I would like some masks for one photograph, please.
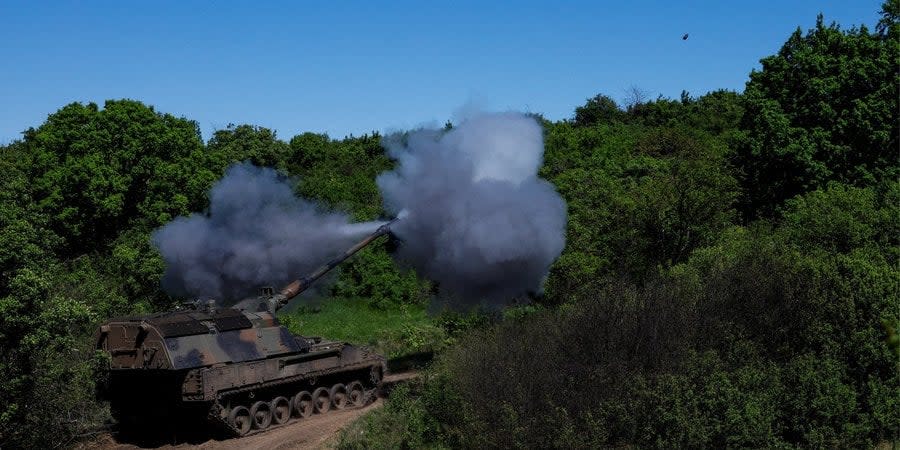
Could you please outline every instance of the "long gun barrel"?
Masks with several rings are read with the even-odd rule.
[[[308,275],[292,282],[283,288],[279,293],[274,295],[269,301],[269,307],[270,311],[276,311],[287,304],[289,301],[307,289],[317,280],[360,250],[368,245],[378,238],[382,236],[390,233],[390,225],[400,219],[396,218],[381,226],[374,232],[370,234],[340,255],[334,258]]]

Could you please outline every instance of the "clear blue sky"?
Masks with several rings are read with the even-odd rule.
[[[775,53],[793,30],[813,28],[818,13],[846,28],[865,23],[871,30],[877,21],[881,0],[734,2],[730,1],[456,2],[299,1],[295,2],[170,1],[1,2],[0,11],[0,143],[8,143],[64,105],[73,101],[102,103],[105,99],[132,98],[152,105],[158,110],[198,121],[205,137],[231,123],[248,123],[273,128],[284,140],[303,131],[326,132],[333,137],[443,123],[464,105],[475,104],[484,109],[540,112],[552,120],[571,117],[575,107],[599,92],[620,100],[632,85],[650,94],[677,98],[684,89],[695,95],[721,88],[742,91],[750,70],[759,67],[759,58]]]

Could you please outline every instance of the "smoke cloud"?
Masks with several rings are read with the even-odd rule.
[[[232,166],[210,192],[210,205],[207,214],[193,214],[188,217],[179,217],[153,233],[152,241],[166,262],[166,270],[162,280],[163,288],[171,295],[195,298],[209,298],[229,302],[254,295],[259,286],[271,285],[277,288],[310,272],[351,245],[362,236],[375,230],[382,222],[375,222],[350,225],[347,214],[327,211],[315,204],[294,196],[292,183],[272,170],[245,163]]]
[[[398,163],[393,171],[381,174],[376,180],[385,202],[385,210],[402,218],[392,225],[392,232],[401,242],[394,256],[424,276],[439,283],[444,299],[458,308],[478,304],[496,304],[531,293],[538,293],[551,263],[563,252],[567,206],[551,184],[536,175],[543,159],[542,128],[532,117],[513,113],[474,115],[452,130],[420,130],[385,142],[385,148]],[[151,240],[167,263],[162,285],[170,295],[197,298],[211,298],[228,303],[254,295],[260,285],[279,287],[307,274],[385,222],[350,223],[347,214],[323,209],[315,203],[294,196],[292,182],[271,170],[246,163],[232,166],[210,192],[210,207],[206,213],[180,217],[154,232]]]
[[[386,148],[398,164],[394,171],[381,174],[377,180],[388,212],[405,216],[391,227],[394,234],[402,240],[396,255],[423,275],[440,283],[441,290],[451,292],[451,302],[467,305],[487,302],[493,304],[532,292],[539,292],[550,265],[561,253],[565,244],[566,204],[551,184],[537,176],[543,155],[542,128],[532,117],[514,113],[475,115],[450,131],[424,130],[414,132],[402,139],[386,142]]]

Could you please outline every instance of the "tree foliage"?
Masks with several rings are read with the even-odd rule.
[[[869,447],[900,438],[900,387],[897,346],[900,248],[900,189],[897,153],[900,48],[897,0],[886,0],[874,34],[864,27],[845,30],[820,18],[812,30],[792,33],[778,53],[763,59],[742,93],[719,90],[695,98],[685,91],[679,99],[633,97],[625,110],[601,93],[575,108],[573,120],[553,121],[534,115],[544,127],[545,153],[540,175],[551,181],[568,203],[567,247],[551,269],[538,305],[508,311],[506,319],[447,315],[438,321],[452,343],[421,383],[397,391],[386,407],[358,426],[367,433],[348,434],[343,447],[478,447],[590,448],[620,446],[667,447]],[[209,188],[233,162],[247,161],[273,167],[297,181],[296,193],[363,221],[383,215],[375,176],[394,167],[377,133],[339,139],[307,132],[282,141],[274,130],[252,125],[228,125],[203,143],[196,122],[166,114],[135,100],[110,100],[103,105],[72,103],[0,150],[0,409],[0,447],[55,445],[103,422],[108,412],[93,399],[93,382],[102,375],[103,359],[94,353],[90,333],[106,317],[168,309],[175,301],[158,288],[164,263],[149,243],[149,232],[177,216],[205,210]],[[367,248],[342,268],[326,295],[363,299],[375,311],[428,302],[430,285],[392,262],[390,242]]]
[[[31,181],[39,210],[51,218],[51,227],[62,238],[66,256],[82,253],[99,243],[108,242],[121,231],[134,225],[136,221],[163,214],[165,219],[184,211],[172,207],[189,206],[177,201],[172,205],[147,194],[173,195],[174,189],[163,192],[147,187],[158,180],[165,180],[172,169],[169,164],[178,163],[203,147],[196,122],[157,113],[151,108],[133,100],[107,101],[102,111],[94,104],[84,105],[73,103],[50,115],[44,125],[25,132],[23,157],[28,158],[21,165]]]
[[[420,384],[391,398],[387,409],[375,413],[344,435],[341,447],[562,448],[652,447],[657,448],[749,448],[873,447],[900,440],[900,374],[895,332],[900,326],[900,186],[898,179],[898,1],[885,2],[876,35],[862,27],[845,30],[818,20],[814,30],[793,33],[778,54],[762,59],[762,70],[753,72],[744,94],[717,91],[695,99],[685,92],[680,100],[636,101],[622,113],[602,94],[576,110],[575,121],[546,124],[546,155],[542,173],[556,185],[570,207],[566,250],[552,268],[544,303],[561,305],[509,320],[471,334],[443,355]]]
[[[545,311],[472,333],[443,355],[414,398],[402,392],[390,410],[376,414],[361,425],[369,437],[361,442],[350,432],[344,441],[347,448],[391,442],[391,446],[427,447],[436,443],[454,448],[601,448],[628,445],[665,448],[727,447],[871,447],[897,438],[900,374],[896,357],[881,334],[880,320],[897,323],[898,234],[893,232],[897,218],[896,203],[875,197],[872,189],[835,187],[796,199],[786,211],[787,222],[774,228],[761,223],[751,228],[733,227],[723,233],[719,243],[697,249],[688,260],[643,283],[587,281],[566,308]],[[829,233],[836,226],[821,219],[819,212],[836,208],[848,209],[837,226],[872,238],[846,240],[838,251],[833,240],[803,239]],[[398,417],[402,418],[402,433],[395,432]]]
[[[50,115],[44,124],[26,131],[23,139],[0,149],[0,259],[0,368],[5,378],[0,384],[1,397],[8,400],[0,409],[0,446],[36,446],[58,438],[45,432],[48,426],[70,435],[97,425],[106,417],[104,407],[93,400],[93,384],[103,363],[94,355],[90,334],[99,321],[112,316],[168,309],[177,301],[161,291],[159,281],[164,269],[162,260],[150,243],[149,232],[178,216],[205,210],[208,190],[232,163],[246,161],[275,168],[298,179],[298,193],[321,203],[323,207],[345,210],[358,220],[373,220],[382,214],[375,176],[394,164],[384,154],[377,134],[339,140],[309,133],[282,142],[271,129],[243,124],[216,131],[207,143],[202,143],[196,122],[161,113],[135,100],[110,100],[102,107],[73,103]],[[428,288],[413,272],[397,269],[384,245],[365,250],[346,266],[328,293],[337,297],[367,297],[370,307],[382,309],[423,302]],[[70,390],[58,389],[70,379]]]
[[[655,272],[658,267],[667,267],[682,261],[697,247],[711,243],[722,229],[731,224],[734,217],[733,205],[738,194],[738,187],[726,157],[728,150],[721,140],[703,131],[680,126],[603,125],[591,128],[573,127],[567,123],[548,127],[544,173],[554,184],[568,203],[569,219],[566,250],[554,267],[549,283],[550,296],[561,302],[586,278],[618,276],[639,280]]]
[[[804,34],[798,29],[790,36],[778,54],[762,59],[762,70],[751,73],[744,96],[746,110],[741,124],[746,137],[738,147],[739,164],[744,172],[744,212],[749,217],[771,217],[778,206],[790,197],[825,186],[830,180],[858,186],[871,186],[883,179],[897,179],[898,173],[897,149],[900,144],[897,99],[900,95],[900,43],[894,34],[873,34],[864,26],[844,31],[836,24],[826,26],[820,14],[815,28]],[[886,11],[883,16],[882,29],[897,29],[888,22],[897,18]]]
[[[615,101],[611,97],[598,93],[595,97],[588,99],[585,105],[576,108],[574,120],[574,124],[578,126],[588,126],[592,125],[613,123],[621,120],[624,114]]]

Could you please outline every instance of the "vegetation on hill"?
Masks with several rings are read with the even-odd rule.
[[[340,333],[335,325],[362,317],[368,326],[348,327],[339,337],[376,345],[397,357],[407,352],[442,350],[422,381],[397,390],[386,406],[347,432],[341,444],[345,448],[495,447],[584,448],[626,445],[653,447],[864,447],[900,439],[900,370],[896,331],[900,326],[900,113],[900,1],[888,0],[876,29],[842,29],[819,18],[814,29],[794,32],[777,54],[764,58],[743,92],[715,91],[695,98],[636,100],[623,109],[608,96],[596,95],[574,110],[572,120],[543,121],[546,151],[541,175],[553,183],[568,204],[567,245],[536,304],[497,315],[423,314],[436,287],[392,263],[389,243],[366,249],[345,266],[326,294],[336,300],[285,314],[283,320],[296,333]],[[68,104],[0,150],[0,412],[0,448],[57,445],[104,422],[109,414],[94,396],[94,383],[104,367],[89,336],[105,317],[167,309],[177,303],[158,288],[163,262],[149,242],[150,232],[177,216],[205,209],[208,190],[231,163],[246,161],[274,168],[297,179],[297,193],[366,221],[382,214],[375,175],[394,167],[377,134],[340,139],[307,132],[283,141],[267,128],[241,124],[219,130],[204,144],[196,122],[163,113],[135,100],[111,100],[102,105]]]

